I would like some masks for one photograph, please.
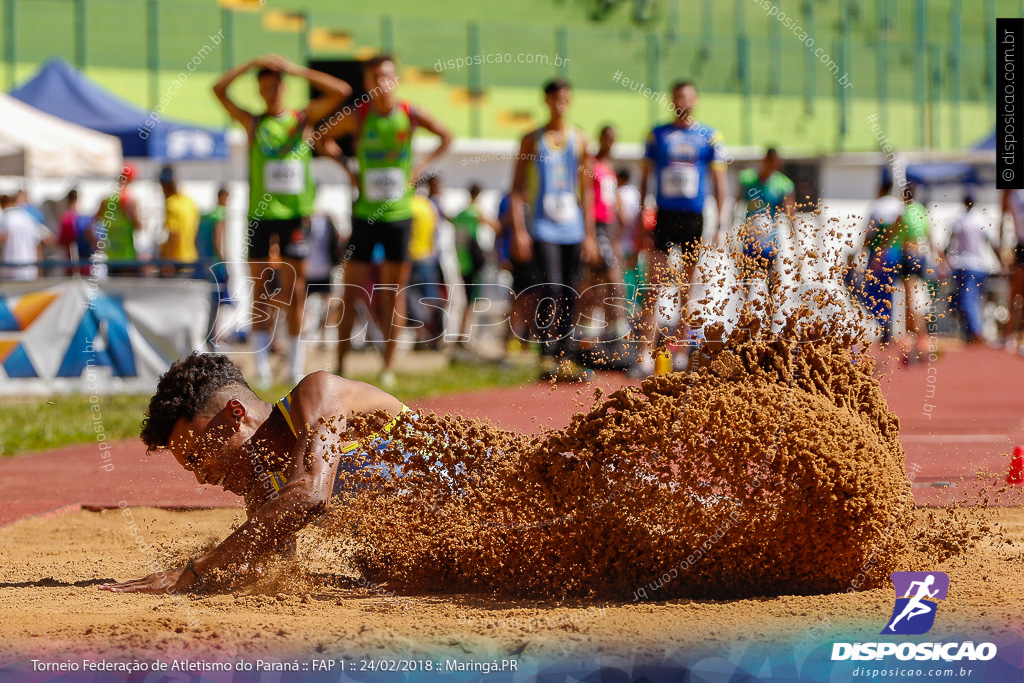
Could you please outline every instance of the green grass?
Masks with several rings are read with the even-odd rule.
[[[149,400],[147,395],[102,396],[96,404],[90,403],[90,397],[76,395],[51,398],[0,398],[0,455],[7,456],[77,444],[96,442],[95,424],[101,424],[107,442],[136,438]],[[407,403],[435,395],[497,387],[514,386],[536,379],[536,367],[531,363],[518,363],[506,368],[491,364],[456,363],[437,372],[413,374],[397,372],[397,388],[391,392]],[[292,387],[280,384],[264,392],[257,392],[265,401],[276,401]],[[361,380],[373,383],[371,377],[356,377]],[[99,411],[93,411],[91,405],[99,405]],[[102,416],[94,421],[93,414]]]

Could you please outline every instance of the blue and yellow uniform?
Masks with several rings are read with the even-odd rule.
[[[531,225],[530,233],[534,240],[561,245],[582,243],[585,234],[584,219],[580,203],[579,170],[585,155],[582,138],[578,130],[568,125],[564,130],[562,144],[553,144],[551,133],[542,127],[532,133],[535,142],[534,151],[535,160],[529,165],[527,178]]]
[[[399,420],[399,416],[395,416],[383,429],[383,434],[373,434],[370,442],[373,449],[382,450],[391,443],[392,439],[385,439],[384,435],[389,434]],[[275,406],[281,413],[293,435],[298,436],[298,432],[290,414],[291,402],[291,391],[286,396],[276,402]],[[287,478],[283,472],[270,471],[270,478],[275,492],[279,492],[285,485]],[[356,450],[360,447],[360,442],[354,442],[339,449],[341,454],[346,454]],[[334,488],[334,494],[342,491],[340,477],[336,477]],[[410,411],[409,407],[403,404],[400,414]],[[339,475],[342,470],[339,465]]]

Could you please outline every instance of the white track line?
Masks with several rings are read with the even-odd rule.
[[[901,435],[901,440],[905,442],[938,442],[961,443],[994,443],[1009,442],[1010,438],[1007,434],[949,434],[945,435],[939,434],[909,434],[907,435]]]

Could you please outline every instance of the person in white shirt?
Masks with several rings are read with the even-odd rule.
[[[955,302],[968,343],[983,342],[983,295],[990,268],[991,244],[986,234],[988,222],[982,214],[974,208],[974,198],[968,194],[963,200],[967,211],[952,223],[950,239],[945,252],[945,257],[956,281]]]
[[[0,268],[0,278],[12,280],[27,281],[35,280],[39,275],[39,268],[33,264],[43,259],[42,246],[55,243],[56,239],[47,227],[38,221],[28,209],[26,203],[21,202],[0,214],[0,261],[13,264],[26,264]]]
[[[868,222],[861,251],[866,257],[862,283],[854,288],[865,307],[881,329],[881,343],[886,344],[894,340],[892,326],[892,303],[895,278],[900,262],[898,223],[905,209],[904,203],[892,195],[893,184],[890,178],[885,178],[880,185],[877,199],[868,207]],[[851,253],[848,259],[847,275],[852,277],[858,257],[858,253]]]

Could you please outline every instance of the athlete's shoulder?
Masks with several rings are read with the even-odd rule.
[[[300,409],[307,415],[323,415],[336,413],[328,405],[344,399],[352,389],[356,382],[335,375],[329,371],[320,370],[311,373],[302,378],[289,393],[292,410]]]
[[[795,189],[795,185],[791,178],[790,178],[781,172],[776,171],[773,175],[773,182],[786,194],[793,191]]]

